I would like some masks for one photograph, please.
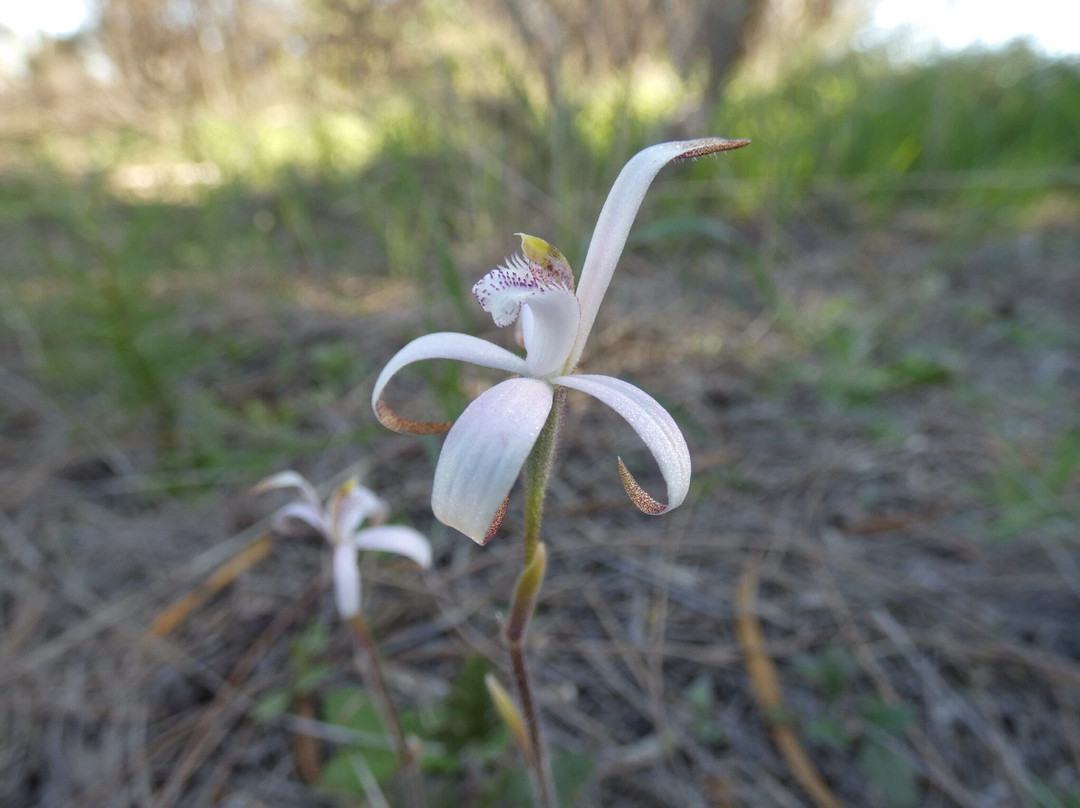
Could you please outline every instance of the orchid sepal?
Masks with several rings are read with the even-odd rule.
[[[626,163],[609,192],[595,226],[578,283],[577,295],[581,308],[581,320],[575,342],[566,365],[568,371],[576,367],[594,323],[600,305],[625,245],[631,227],[647,190],[660,170],[670,162],[691,159],[715,153],[737,149],[749,144],[749,140],[708,137],[699,139],[669,142],[653,145],[639,152]]]
[[[284,488],[296,488],[306,504],[316,510],[320,510],[322,504],[316,491],[309,481],[297,472],[292,470],[287,470],[273,474],[254,485],[251,490],[252,494],[257,496],[272,490]]]
[[[489,541],[504,514],[507,497],[543,427],[552,406],[554,389],[542,380],[530,378],[513,378],[502,382],[486,391],[470,403],[447,435],[435,471],[432,490],[432,507],[437,519],[465,534],[481,545]]]
[[[332,556],[332,574],[334,582],[334,593],[336,606],[341,617],[346,620],[359,615],[361,602],[361,582],[359,572],[357,547],[351,541],[334,546]]]
[[[453,422],[432,422],[414,421],[398,415],[383,401],[382,394],[391,378],[404,367],[415,362],[432,359],[447,359],[463,361],[482,366],[517,374],[527,373],[525,360],[505,349],[477,337],[451,332],[440,332],[419,337],[409,343],[396,353],[383,369],[375,383],[371,399],[373,410],[381,423],[391,430],[407,434],[441,434],[452,428]]]
[[[691,460],[688,447],[680,429],[670,414],[652,397],[632,384],[613,377],[598,375],[575,374],[552,379],[553,383],[581,391],[603,402],[617,412],[635,431],[651,452],[659,467],[667,488],[667,503],[662,503],[649,495],[639,486],[620,459],[620,476],[631,500],[644,513],[656,515],[672,510],[683,502],[689,490],[691,474]]]
[[[430,569],[432,565],[432,551],[429,541],[419,531],[404,525],[380,525],[361,530],[352,535],[350,542],[359,550],[390,552],[410,559],[424,569]]]

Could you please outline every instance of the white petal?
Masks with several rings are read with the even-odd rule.
[[[660,513],[675,508],[683,502],[688,491],[691,474],[691,460],[685,439],[671,415],[654,399],[642,390],[624,381],[609,376],[578,374],[554,378],[551,383],[579,390],[595,397],[614,409],[631,425],[652,453],[658,464],[667,486],[667,505],[648,499],[658,507],[652,508],[646,507],[631,493],[638,507],[650,513]],[[631,490],[624,475],[624,484]]]
[[[564,372],[566,362],[576,335],[579,318],[579,303],[573,291],[559,289],[547,291],[528,300],[522,305],[522,337],[527,352],[526,359],[528,374],[534,377],[544,377],[556,373]]]
[[[332,561],[335,598],[339,614],[347,619],[360,613],[361,585],[358,566],[357,549],[353,543],[339,543],[334,549]]]
[[[305,502],[315,509],[321,509],[322,505],[315,489],[308,480],[298,473],[291,470],[286,470],[266,478],[255,485],[252,490],[253,494],[258,495],[274,489],[287,488],[297,488]]]
[[[433,512],[440,521],[460,531],[479,543],[485,543],[513,485],[543,426],[552,405],[553,389],[544,381],[528,378],[515,378],[503,382],[483,393],[466,408],[447,436],[435,471],[432,495]]]
[[[745,141],[727,141],[717,137],[696,140],[671,142],[654,145],[636,154],[623,168],[609,193],[596,224],[578,284],[578,297],[581,307],[581,318],[577,336],[570,356],[569,369],[576,367],[600,305],[625,244],[630,229],[646,191],[660,169],[669,162],[680,157],[694,157],[745,145]]]
[[[364,521],[370,518],[386,514],[388,510],[387,504],[368,489],[359,485],[354,477],[340,486],[331,499],[329,517],[335,543],[349,540]]]
[[[321,506],[317,510],[306,503],[293,503],[278,510],[274,515],[274,526],[279,532],[287,534],[293,532],[295,526],[291,524],[292,520],[300,521],[308,525],[318,533],[329,540],[330,530]]]
[[[432,555],[430,543],[424,535],[410,527],[398,525],[387,525],[365,529],[354,534],[352,540],[358,549],[390,552],[407,557],[426,569],[431,567]]]
[[[507,350],[479,338],[459,333],[442,332],[422,336],[409,343],[391,358],[378,377],[372,395],[372,406],[377,416],[386,423],[380,411],[382,393],[392,376],[404,367],[414,362],[431,359],[453,359],[519,374],[526,374],[525,360]]]

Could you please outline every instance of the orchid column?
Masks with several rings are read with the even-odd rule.
[[[560,251],[538,238],[521,234],[522,253],[485,275],[472,289],[478,301],[500,327],[516,323],[518,343],[525,351],[524,357],[474,336],[454,333],[429,334],[410,342],[389,361],[375,383],[371,402],[378,419],[390,429],[409,434],[448,433],[434,475],[432,505],[435,517],[483,545],[492,539],[504,517],[510,491],[524,466],[526,470],[524,570],[514,596],[506,629],[527,734],[516,732],[535,778],[540,805],[555,803],[522,648],[544,571],[546,554],[539,539],[543,501],[554,458],[566,388],[578,389],[606,403],[631,425],[656,459],[667,488],[664,502],[644,491],[619,458],[618,471],[632,502],[646,514],[658,515],[681,505],[689,489],[691,465],[687,444],[673,418],[647,392],[613,377],[575,373],[577,365],[645,192],[660,169],[668,163],[740,148],[750,141],[712,138],[657,144],[638,153],[622,169],[600,213],[575,292],[572,269]],[[426,359],[454,359],[506,371],[513,376],[483,393],[452,423],[419,422],[399,416],[385,402],[382,395],[390,379],[405,366]]]

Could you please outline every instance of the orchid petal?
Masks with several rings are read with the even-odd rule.
[[[339,614],[346,619],[356,616],[360,613],[361,588],[356,545],[350,542],[343,542],[336,545],[333,552],[332,565],[335,598]]]
[[[503,382],[483,393],[468,406],[448,434],[435,469],[432,494],[432,511],[441,522],[460,531],[481,544],[485,543],[514,483],[546,420],[553,401],[553,389],[545,381],[529,378],[514,378]]]
[[[286,470],[266,478],[255,485],[252,490],[252,494],[259,495],[268,491],[283,488],[294,488],[298,490],[306,503],[316,510],[321,510],[321,502],[315,489],[308,480],[298,473],[291,470]]]
[[[364,529],[352,535],[352,541],[358,549],[391,552],[409,558],[425,569],[432,567],[432,551],[428,539],[413,528],[399,525],[388,525]]]
[[[335,541],[347,541],[367,519],[386,514],[388,509],[386,503],[369,490],[359,485],[356,478],[352,478],[339,487],[332,497],[329,509],[329,518]]]
[[[330,530],[321,507],[317,509],[312,507],[306,503],[294,503],[283,507],[275,513],[273,522],[275,529],[284,534],[293,533],[292,519],[306,524],[325,538],[330,539]]]
[[[395,431],[411,434],[435,434],[447,431],[452,424],[412,421],[398,416],[382,401],[382,393],[392,376],[405,366],[415,362],[430,359],[453,359],[518,374],[526,373],[525,360],[505,349],[479,338],[459,333],[442,332],[422,336],[409,343],[391,358],[378,377],[372,395],[372,407],[381,423]]]
[[[728,140],[716,137],[684,141],[661,143],[640,151],[626,164],[618,176],[604,204],[595,227],[578,284],[578,298],[581,305],[581,317],[577,337],[567,365],[568,370],[576,367],[634,220],[646,191],[661,168],[672,160],[693,158],[746,145],[750,141],[740,140]]]
[[[620,473],[628,493],[640,510],[655,515],[673,509],[683,502],[688,491],[691,474],[691,460],[685,439],[671,415],[653,398],[636,386],[609,376],[576,374],[552,379],[552,383],[576,389],[599,399],[620,414],[638,434],[656,459],[667,487],[667,505],[657,502],[639,487],[620,460]]]
[[[579,305],[576,296],[569,290],[557,289],[535,296],[523,304],[521,314],[522,336],[526,352],[526,363],[528,374],[533,377],[543,377],[564,371],[564,367],[575,338],[579,320]]]

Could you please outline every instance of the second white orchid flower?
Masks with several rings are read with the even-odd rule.
[[[507,498],[550,413],[558,386],[576,389],[597,398],[619,413],[634,429],[656,459],[667,488],[666,502],[658,501],[642,489],[619,458],[618,469],[631,500],[644,513],[656,515],[680,506],[688,492],[691,468],[688,446],[672,416],[647,393],[628,383],[609,376],[578,374],[574,372],[645,192],[660,169],[673,160],[689,159],[745,146],[749,141],[706,138],[654,145],[638,153],[623,167],[602,209],[594,231],[576,292],[569,264],[559,251],[537,237],[521,235],[523,256],[516,256],[483,277],[472,289],[478,301],[500,327],[517,322],[525,357],[473,336],[446,332],[427,335],[410,342],[390,360],[375,382],[371,403],[379,421],[393,430],[410,434],[436,434],[449,431],[434,473],[432,509],[437,518],[483,545],[490,540],[505,514]],[[382,398],[389,380],[406,365],[427,359],[455,359],[516,374],[479,395],[454,423],[415,422],[395,414]]]
[[[379,524],[388,516],[386,503],[369,490],[359,485],[357,478],[351,478],[338,487],[323,504],[311,483],[296,471],[283,471],[260,482],[252,489],[255,494],[282,488],[294,488],[300,493],[300,500],[279,509],[274,516],[275,527],[282,532],[289,532],[293,521],[304,523],[327,540],[333,551],[332,564],[335,598],[339,613],[345,620],[360,614],[361,586],[358,565],[358,550],[368,550],[391,552],[411,559],[425,569],[431,567],[432,553],[428,539],[414,529],[406,526],[377,524],[370,527],[360,528],[369,519]]]

